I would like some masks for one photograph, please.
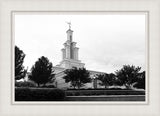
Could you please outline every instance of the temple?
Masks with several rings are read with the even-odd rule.
[[[59,64],[54,67],[55,75],[55,86],[58,88],[70,88],[70,84],[69,83],[65,83],[65,80],[63,78],[65,74],[64,75],[64,71],[67,69],[70,69],[74,67],[81,68],[82,68],[86,65],[83,63],[82,64],[78,57],[79,53],[78,55],[79,48],[77,47],[76,46],[76,42],[73,42],[73,30],[71,30],[71,23],[67,23],[69,24],[69,29],[66,31],[67,35],[67,39],[65,43],[63,44],[64,46],[65,47],[61,49],[62,53],[62,60]],[[90,76],[93,77],[97,74],[102,74],[103,72],[94,71],[88,70],[90,72]],[[93,84],[95,83],[92,82],[90,83],[88,83],[83,87],[88,88],[93,88],[93,86],[98,86]]]

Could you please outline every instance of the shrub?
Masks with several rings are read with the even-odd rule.
[[[59,89],[45,88],[15,88],[15,101],[63,101],[65,98],[65,93],[64,91]]]
[[[36,84],[33,82],[29,81],[25,81],[23,82],[15,82],[15,87],[36,87]]]

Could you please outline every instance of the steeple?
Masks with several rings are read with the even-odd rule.
[[[66,31],[67,35],[67,40],[64,44],[63,43],[64,47],[62,50],[62,63],[61,61],[60,66],[67,68],[76,67],[83,67],[84,65],[82,62],[81,64],[79,59],[78,61],[78,52],[79,48],[77,47],[76,46],[76,42],[73,42],[73,31],[71,29],[71,22],[67,22],[68,26],[69,24],[69,29]]]
[[[71,42],[72,42],[73,35],[73,31],[70,29],[69,29],[66,31],[67,35],[67,40]]]
[[[76,42],[74,42],[72,41],[73,35],[73,31],[71,29],[71,25],[70,27],[71,23],[69,23],[69,29],[66,31],[67,35],[67,40],[64,44],[64,48],[62,49],[63,55],[63,59],[67,58],[68,59],[78,60],[78,48],[76,46]]]
[[[67,35],[67,40],[71,42],[72,42],[73,31],[71,29],[71,22],[67,22],[68,26],[69,24],[69,29],[66,31]]]

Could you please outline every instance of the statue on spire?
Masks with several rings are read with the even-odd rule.
[[[69,25],[69,29],[71,29],[71,22],[65,22]]]

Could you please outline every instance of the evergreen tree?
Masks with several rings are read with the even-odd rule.
[[[45,86],[45,84],[54,80],[55,73],[54,75],[53,72],[53,67],[51,62],[49,62],[48,58],[43,56],[42,57],[38,59],[39,60],[35,62],[35,66],[34,64],[31,69],[31,73],[29,77],[29,79],[33,81],[38,84],[39,87],[41,83],[42,84]]]
[[[21,50],[16,46],[15,47],[15,80],[18,80],[25,77],[27,70],[25,70],[23,64],[25,56],[24,52]]]

